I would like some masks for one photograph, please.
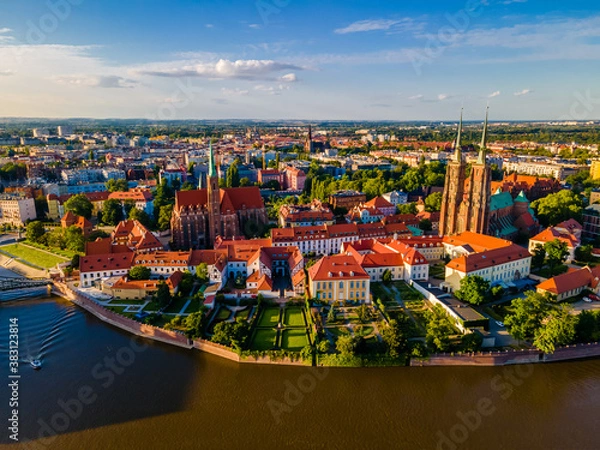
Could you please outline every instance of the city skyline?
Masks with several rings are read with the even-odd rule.
[[[110,0],[98,4],[77,0],[62,0],[53,2],[35,1],[26,6],[16,3],[0,4],[0,89],[4,93],[0,117],[73,118],[136,118],[156,120],[269,119],[431,121],[456,119],[461,106],[465,108],[465,120],[482,120],[486,103],[492,107],[492,120],[592,120],[600,118],[592,74],[600,64],[600,11],[591,1],[579,1],[571,11],[557,11],[551,2],[519,0],[430,2],[426,5],[391,5],[387,2],[320,3],[265,0],[254,2],[207,2],[202,6],[190,1],[144,3],[130,2],[123,4]]]

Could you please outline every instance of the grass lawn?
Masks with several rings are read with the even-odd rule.
[[[361,333],[363,336],[367,336],[371,335],[374,331],[374,328],[370,326],[364,326]]]
[[[280,308],[276,307],[266,307],[263,311],[258,324],[259,327],[275,327],[279,322]]]
[[[228,308],[221,306],[215,318],[215,320],[221,321],[225,321],[226,320],[230,317],[231,313],[231,312]]]
[[[25,246],[21,244],[12,244],[0,247],[1,250],[32,265],[43,268],[54,268],[57,264],[69,261],[68,259],[56,255],[50,254],[40,250]]]
[[[383,283],[371,283],[370,288],[374,302],[378,299],[385,303],[393,301],[392,295],[388,292],[386,288]]]
[[[187,301],[187,297],[181,297],[174,300],[173,300],[169,306],[164,312],[169,313],[179,313]]]
[[[534,274],[538,275],[545,278],[550,278],[567,272],[568,270],[568,266],[564,265],[560,265],[556,267],[555,267],[551,276],[550,271],[550,270],[547,266],[541,269],[534,272]]]
[[[109,302],[110,305],[141,305],[145,303],[145,300],[115,299],[114,299]]]
[[[258,350],[260,351],[265,350],[269,350],[276,346],[277,334],[277,330],[265,329],[256,329],[251,346],[251,350]]]
[[[289,327],[306,327],[306,322],[305,324],[304,318],[301,307],[289,307],[285,309],[285,325]]]
[[[236,319],[238,318],[242,318],[243,320],[247,320],[249,316],[250,310],[251,312],[251,307],[249,307],[245,309],[237,312],[236,315]]]
[[[423,296],[415,289],[405,283],[406,282],[401,281],[399,282],[395,282],[394,285],[399,292],[403,301],[411,301],[422,300]]]
[[[199,311],[200,306],[200,302],[196,300],[192,300],[184,312],[184,314],[191,314]]]
[[[294,350],[298,351],[305,347],[308,343],[308,339],[305,330],[295,329],[283,330],[281,346],[283,349]]]
[[[146,307],[144,307],[143,311],[151,312],[155,312],[159,310],[160,309],[160,305],[156,302],[154,301],[150,301]]]
[[[347,335],[351,333],[350,332],[347,327],[328,327],[327,330],[333,334],[333,335],[338,337],[343,335]]]
[[[107,306],[107,309],[120,314],[123,314],[123,312],[126,308],[126,306]]]

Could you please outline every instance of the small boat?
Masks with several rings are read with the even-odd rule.
[[[41,369],[42,365],[40,360],[35,359],[35,360],[30,361],[30,363],[31,367],[35,370],[37,370]]]

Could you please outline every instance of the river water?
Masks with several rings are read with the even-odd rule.
[[[15,316],[19,321],[21,363],[19,385],[19,443],[5,448],[60,449],[249,449],[314,448],[499,449],[600,449],[600,360],[504,368],[447,367],[439,368],[325,369],[270,366],[242,365],[200,353],[135,338],[109,326],[64,300],[48,299],[0,304],[0,357],[2,429],[0,443],[10,443],[8,396],[8,321]],[[41,371],[33,371],[26,360],[37,357],[44,364]]]

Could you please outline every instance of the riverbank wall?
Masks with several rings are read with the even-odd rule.
[[[591,343],[573,345],[557,348],[553,354],[545,354],[538,350],[533,349],[529,350],[515,350],[492,352],[481,352],[465,354],[435,354],[426,359],[411,359],[410,366],[501,366],[521,364],[546,363],[566,361],[590,358],[600,357],[600,343]]]
[[[229,360],[240,363],[285,365],[294,366],[307,366],[300,360],[293,360],[286,357],[274,359],[267,355],[261,356],[241,356],[227,347],[202,339],[189,339],[182,333],[141,323],[109,310],[98,304],[92,299],[79,292],[72,289],[62,282],[54,281],[53,293],[68,300],[81,307],[103,321],[123,330],[138,336],[188,349],[196,349]],[[557,348],[553,354],[546,354],[536,349],[524,350],[514,350],[491,352],[482,352],[463,354],[435,354],[425,359],[411,359],[409,365],[414,367],[437,366],[501,366],[521,364],[544,363],[557,362],[600,357],[600,343],[574,345]]]
[[[242,357],[227,347],[202,339],[190,339],[181,333],[141,323],[105,308],[97,303],[91,298],[80,292],[73,290],[65,283],[55,281],[53,288],[54,294],[68,300],[87,311],[106,323],[138,336],[188,349],[195,349],[223,358],[240,363],[291,365],[303,365],[302,361],[293,361],[288,358],[273,360],[268,356],[256,357]]]

